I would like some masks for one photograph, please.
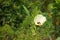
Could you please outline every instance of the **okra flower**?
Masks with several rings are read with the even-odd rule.
[[[40,26],[44,24],[46,20],[46,17],[40,14],[39,13],[36,17],[35,15],[34,21],[35,25],[36,25]]]

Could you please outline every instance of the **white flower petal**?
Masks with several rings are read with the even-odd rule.
[[[46,17],[40,14],[36,16],[35,15],[34,21],[35,25],[43,25],[45,23],[46,19]]]

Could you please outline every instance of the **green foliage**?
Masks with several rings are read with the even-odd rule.
[[[60,26],[60,1],[58,0],[47,0],[49,1],[45,0],[46,1],[42,0],[0,0],[0,40],[48,40],[46,39],[50,40],[48,39],[52,40],[53,35],[56,34],[57,34],[57,37],[60,36],[59,32],[60,34],[60,28],[59,30]],[[34,23],[34,18],[37,14],[41,14],[46,17],[47,21],[41,26],[36,26]],[[60,38],[56,39],[59,40],[59,39]]]
[[[60,36],[59,38],[58,36],[56,40],[60,40]]]

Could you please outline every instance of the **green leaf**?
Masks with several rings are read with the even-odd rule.
[[[2,32],[6,32],[5,31],[9,34],[14,34],[14,32],[10,26],[6,24],[5,24],[2,29]]]
[[[32,12],[32,16],[36,16],[40,11],[39,11],[38,7],[35,7]]]
[[[27,15],[29,15],[30,12],[29,12],[27,8],[23,5],[24,10],[25,10]]]

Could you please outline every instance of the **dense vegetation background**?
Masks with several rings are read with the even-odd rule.
[[[0,0],[0,40],[55,40],[57,39],[55,38],[60,38],[60,0]],[[47,19],[47,21],[41,26],[39,26],[39,27],[34,24],[34,18],[37,14],[41,14],[45,16]],[[56,40],[60,40],[60,39],[58,39]]]

